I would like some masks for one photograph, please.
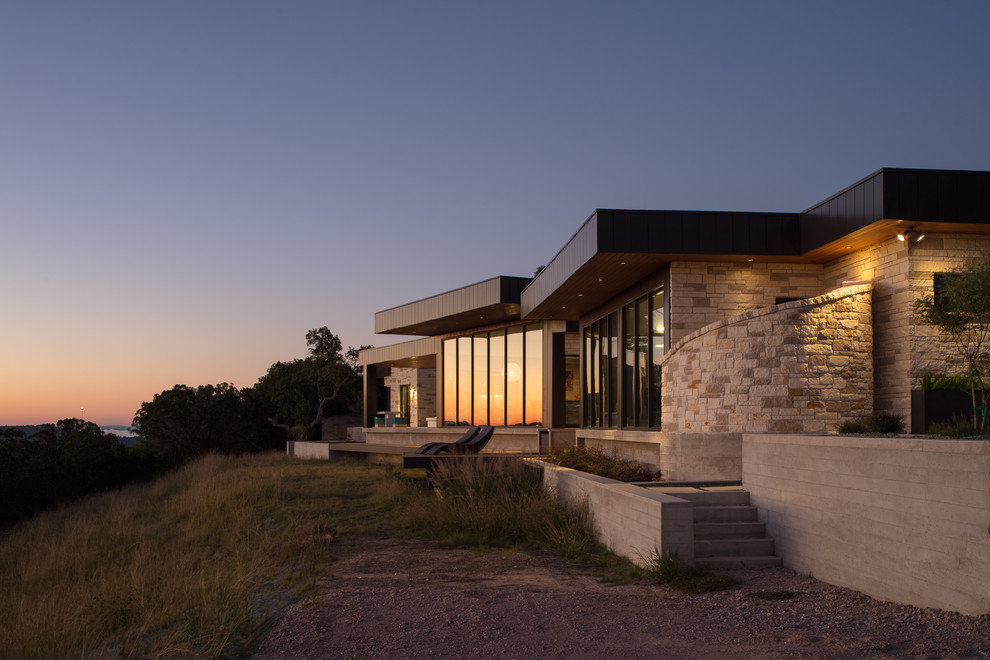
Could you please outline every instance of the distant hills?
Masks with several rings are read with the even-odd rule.
[[[138,437],[129,431],[129,426],[125,425],[107,425],[99,427],[105,432],[113,433],[122,439],[133,438]],[[8,426],[0,425],[0,430],[11,429],[17,429],[21,431],[28,437],[32,435],[40,429],[42,425],[34,425]]]

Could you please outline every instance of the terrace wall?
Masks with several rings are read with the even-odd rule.
[[[743,487],[748,490],[786,567],[830,583],[855,589],[877,598],[924,607],[936,607],[972,615],[990,613],[990,441],[830,436],[744,435],[742,442]]]

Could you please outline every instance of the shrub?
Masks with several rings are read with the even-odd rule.
[[[884,411],[876,411],[868,418],[856,420],[846,420],[837,427],[837,432],[841,434],[874,434],[887,435],[904,433],[905,427],[904,421],[900,416]]]
[[[928,391],[935,390],[960,390],[970,392],[973,379],[968,375],[959,375],[949,376],[942,374],[938,374],[928,373],[920,379],[919,383],[922,390]]]
[[[718,574],[714,574],[704,569],[696,567],[690,568],[683,566],[675,552],[661,552],[655,548],[647,561],[647,577],[655,583],[663,584],[688,593],[705,593],[728,589],[738,585],[739,581],[729,576]]]
[[[974,427],[971,421],[956,415],[951,421],[935,422],[930,425],[928,431],[930,435],[954,438],[979,437],[983,437],[979,431]]]
[[[562,467],[573,469],[625,482],[646,481],[652,481],[659,480],[661,476],[660,472],[652,473],[637,462],[618,458],[615,451],[607,452],[600,449],[575,446],[554,449],[548,455],[547,460]]]

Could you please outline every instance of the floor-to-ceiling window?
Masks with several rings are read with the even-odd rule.
[[[520,325],[503,329],[443,340],[442,353],[444,361],[443,402],[444,425],[538,425],[542,423],[543,381],[543,331],[540,325]]]
[[[585,362],[583,387],[585,406],[584,425],[594,427],[659,427],[661,423],[661,362],[664,351],[664,295],[662,289],[657,289],[623,306],[619,310],[592,322],[583,328]]]
[[[617,424],[618,353],[617,314],[613,313],[590,324],[584,328],[585,361],[585,426],[611,427]]]

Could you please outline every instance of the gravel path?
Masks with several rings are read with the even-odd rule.
[[[886,603],[782,569],[732,571],[743,584],[732,591],[689,596],[666,587],[644,584],[606,587],[581,568],[558,559],[530,553],[439,548],[427,542],[387,539],[364,539],[335,546],[334,574],[320,582],[317,596],[294,606],[268,634],[255,657],[260,660],[292,658],[712,658],[990,658],[990,616],[975,617]],[[748,593],[781,590],[801,592],[791,600],[759,601]]]

